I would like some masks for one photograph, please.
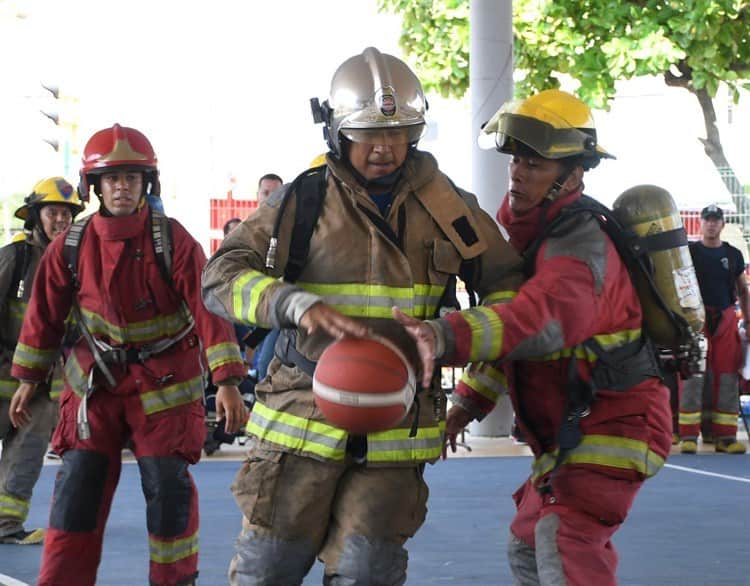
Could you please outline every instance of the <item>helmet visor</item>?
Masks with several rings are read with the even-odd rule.
[[[496,131],[492,133],[493,143],[492,147],[502,152],[512,153],[512,140],[522,143],[545,158],[556,159],[569,157],[587,153],[595,154],[596,150],[596,138],[580,129],[570,127],[556,128],[550,124],[528,117],[514,114],[504,113],[499,119]]]
[[[411,144],[418,142],[425,132],[425,124],[416,124],[418,125],[402,126],[390,128],[370,128],[366,129],[358,128],[341,128],[340,133],[352,142],[379,145],[388,145]]]

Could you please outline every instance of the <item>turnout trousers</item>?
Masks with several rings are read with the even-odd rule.
[[[62,464],[56,478],[48,529],[46,535],[38,584],[42,586],[86,586],[95,584],[101,555],[104,530],[121,469],[121,453],[129,439],[138,464],[147,508],[146,512],[150,554],[149,581],[151,585],[170,585],[193,584],[197,573],[199,513],[197,491],[187,466],[198,461],[204,438],[204,411],[201,400],[148,415],[144,413],[140,396],[134,392],[123,394],[121,382],[116,393],[98,390],[88,399],[88,417],[91,433],[90,439],[82,440],[77,433],[76,417],[81,399],[66,387],[60,399],[60,420],[53,437],[53,448],[62,458]]]
[[[559,469],[554,481],[554,496],[542,495],[532,484],[530,479],[513,495],[518,510],[512,522],[508,553],[511,570],[517,586],[616,586],[616,570],[618,557],[610,538],[624,521],[643,481],[617,478],[590,469],[564,466]]]
[[[229,576],[232,586],[294,586],[300,584],[317,557],[325,564],[324,584],[331,586],[398,586],[405,583],[408,555],[403,545],[425,521],[428,490],[422,476],[423,464],[404,467],[368,467],[363,464],[326,462],[279,451],[271,451],[253,446],[231,489],[244,516],[242,531],[236,543],[237,552],[230,565]]]
[[[704,376],[696,375],[685,381],[680,404],[679,423],[681,439],[696,440],[701,432],[701,420],[704,394],[709,400],[709,414],[705,414],[710,421],[708,430],[715,439],[736,439],[739,396],[739,370],[742,359],[742,352],[734,306],[731,306],[722,311],[718,327],[713,335],[703,328],[708,344],[706,360],[706,370]]]
[[[30,423],[17,429],[11,425],[8,413],[10,400],[0,399],[0,440],[2,440],[2,453],[0,457],[0,537],[13,534],[24,529],[23,525],[28,515],[33,489],[39,477],[52,432],[56,423],[58,403],[49,397],[49,389],[47,385],[41,385],[29,405],[32,418]]]

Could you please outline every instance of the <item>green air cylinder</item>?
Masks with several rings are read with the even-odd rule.
[[[639,247],[646,250],[653,270],[652,279],[667,307],[675,314],[682,317],[692,331],[677,328],[650,288],[646,276],[636,270],[635,285],[642,306],[644,328],[657,345],[666,348],[676,348],[688,344],[690,336],[699,333],[703,326],[705,317],[704,308],[696,275],[689,250],[685,230],[677,206],[668,191],[655,185],[637,185],[623,192],[614,202],[613,211],[619,222],[638,236]]]

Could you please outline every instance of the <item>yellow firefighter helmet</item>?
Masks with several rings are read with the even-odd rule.
[[[24,204],[15,211],[14,216],[22,220],[27,220],[31,207],[41,207],[48,204],[61,204],[69,206],[74,217],[83,210],[84,206],[75,189],[68,181],[61,177],[57,176],[41,180],[34,187],[32,191],[24,200]]]
[[[479,146],[486,149],[494,149],[511,155],[524,146],[546,159],[562,159],[580,156],[585,169],[594,168],[601,158],[615,158],[599,145],[593,118],[590,108],[578,98],[566,92],[556,89],[543,91],[523,100],[513,100],[504,104],[483,127],[479,139]]]

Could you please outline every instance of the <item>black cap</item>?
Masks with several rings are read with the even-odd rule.
[[[723,220],[724,218],[723,210],[715,204],[710,204],[702,209],[701,214],[701,219],[707,219],[711,217]]]

